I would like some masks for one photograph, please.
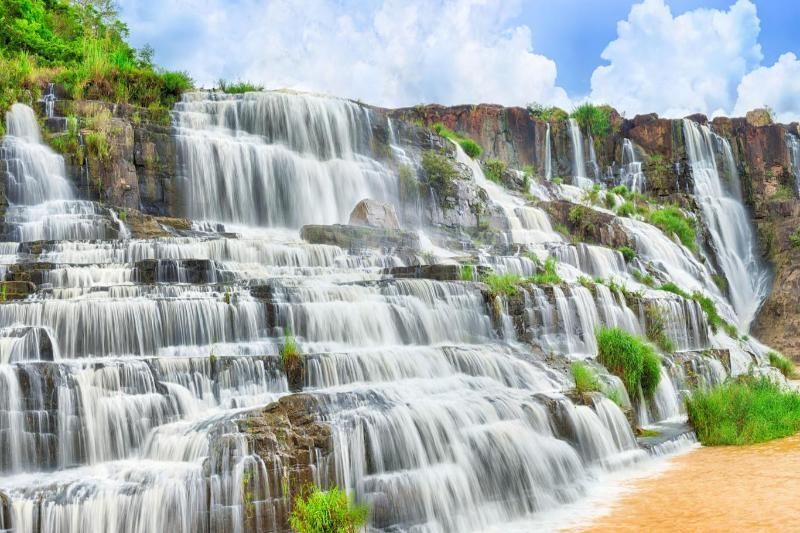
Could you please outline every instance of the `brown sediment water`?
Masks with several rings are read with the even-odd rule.
[[[654,477],[632,481],[631,491],[614,503],[610,512],[598,519],[583,531],[605,532],[632,531],[789,531],[800,529],[800,522],[797,516],[797,503],[800,492],[800,434],[791,437],[757,445],[737,447],[703,447],[674,459],[670,468]]]

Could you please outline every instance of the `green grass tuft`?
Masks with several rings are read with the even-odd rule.
[[[219,90],[228,94],[242,94],[250,92],[259,92],[264,90],[263,86],[254,84],[249,82],[240,81],[234,83],[230,83],[223,79],[218,80],[218,88]]]
[[[441,122],[433,124],[432,129],[440,136],[457,142],[468,156],[474,159],[480,156],[482,152],[481,146],[474,140],[462,134],[453,131],[448,128]]]
[[[635,250],[630,247],[626,246],[622,246],[616,249],[622,254],[624,259],[626,263],[628,263],[635,259],[637,255]]]
[[[536,274],[528,278],[529,281],[536,284],[560,284],[562,281],[556,270],[556,260],[552,257],[548,257],[543,266],[543,271]]]
[[[651,212],[648,217],[649,222],[657,227],[669,235],[675,234],[683,245],[692,251],[697,251],[696,234],[693,224],[681,210],[674,206],[667,206]]]
[[[748,377],[732,381],[707,391],[698,390],[687,401],[687,411],[690,422],[694,427],[700,441],[705,445],[743,445],[767,441],[792,435],[800,429],[800,394],[795,391],[785,390],[765,377]]]
[[[515,274],[496,274],[492,273],[484,276],[482,281],[489,286],[491,292],[495,295],[515,296],[518,292],[517,285],[521,283],[524,279],[520,276]]]
[[[637,397],[640,389],[647,398],[652,396],[659,382],[661,362],[653,347],[645,341],[618,328],[601,328],[596,334],[598,349],[598,361],[609,369],[609,371],[621,378],[630,396]]]
[[[602,390],[602,385],[595,371],[590,367],[584,363],[579,361],[574,361],[570,368],[572,376],[575,382],[575,390],[580,393],[597,392]]]
[[[293,509],[288,522],[295,533],[355,533],[361,529],[367,521],[368,513],[367,507],[362,505],[354,505],[349,499],[346,493],[334,487],[327,491],[322,491],[315,486],[305,495],[299,496],[295,499]]]
[[[795,376],[795,366],[793,362],[777,352],[772,351],[768,353],[770,365],[778,369],[787,378],[791,378]]]

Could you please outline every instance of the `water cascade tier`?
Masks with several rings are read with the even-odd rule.
[[[735,263],[753,244],[740,203],[722,187],[710,146],[718,142],[706,129],[686,124],[698,196],[712,229],[721,267],[738,296],[728,308],[706,265],[658,229],[640,221],[619,222],[639,257],[627,263],[620,251],[595,244],[571,243],[556,231],[546,211],[487,179],[478,163],[453,146],[453,161],[485,195],[502,242],[464,245],[453,240],[417,250],[352,241],[349,245],[308,242],[297,231],[306,224],[345,224],[353,207],[363,198],[399,202],[400,161],[421,175],[420,148],[397,141],[395,124],[374,110],[346,100],[282,92],[236,94],[192,93],[174,107],[182,213],[196,220],[193,228],[154,239],[137,239],[111,209],[78,197],[59,156],[42,143],[33,110],[18,104],[11,109],[0,155],[10,203],[0,255],[6,283],[22,283],[30,292],[0,302],[0,532],[286,532],[293,499],[306,483],[340,487],[370,508],[370,530],[451,532],[545,528],[567,523],[613,475],[636,470],[642,463],[691,442],[681,398],[693,387],[715,385],[752,359],[750,351],[719,343],[697,301],[638,284],[633,270],[645,268],[692,291],[702,291],[720,302],[720,314],[750,322],[749,306],[763,296],[747,263]],[[620,380],[597,363],[596,329],[608,325],[645,337],[656,325],[675,350],[662,355],[661,383],[652,398],[629,394]],[[496,293],[479,280],[478,272],[530,276],[541,272],[548,256],[555,260],[559,283],[526,283],[510,294]],[[594,369],[606,393],[576,394],[569,366],[578,360]],[[577,176],[586,174],[580,130],[573,124]],[[376,150],[374,124],[385,128],[389,150]],[[656,428],[661,438],[637,439],[634,426]],[[290,342],[301,352],[299,371],[285,355]]]

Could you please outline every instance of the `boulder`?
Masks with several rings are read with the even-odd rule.
[[[747,123],[753,126],[757,127],[766,126],[772,124],[772,118],[769,110],[761,108],[763,109],[756,109],[746,112],[746,119]]]
[[[394,208],[391,204],[380,202],[370,199],[363,199],[358,203],[350,214],[349,225],[371,227],[389,229],[399,229],[400,225]]]

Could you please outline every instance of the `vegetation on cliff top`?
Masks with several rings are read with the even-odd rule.
[[[611,121],[611,116],[612,108],[609,106],[597,106],[591,103],[587,102],[574,109],[570,116],[575,119],[582,130],[590,132],[596,139],[604,139],[611,131],[612,126]]]
[[[699,440],[705,445],[741,445],[762,442],[791,435],[800,430],[800,393],[783,389],[766,377],[757,377],[747,376],[707,391],[697,391],[687,401],[687,411],[690,423],[694,426]]]
[[[127,43],[128,29],[119,19],[112,0],[0,0],[0,117],[15,102],[31,103],[40,98],[45,84],[50,81],[60,84],[72,98],[97,99],[152,108],[170,107],[182,93],[192,87],[192,81],[186,73],[165,71],[155,67],[152,61],[153,51],[149,46],[137,51]]]
[[[432,129],[439,135],[458,143],[467,155],[472,158],[476,158],[480,156],[482,152],[481,146],[474,140],[462,134],[454,132],[448,128],[441,122],[433,124]]]
[[[294,502],[294,507],[290,516],[289,521],[292,530],[301,533],[357,533],[367,521],[368,511],[367,506],[355,505],[350,502],[346,493],[334,487],[327,491],[322,491],[317,486],[305,490],[306,494],[298,496]]]

